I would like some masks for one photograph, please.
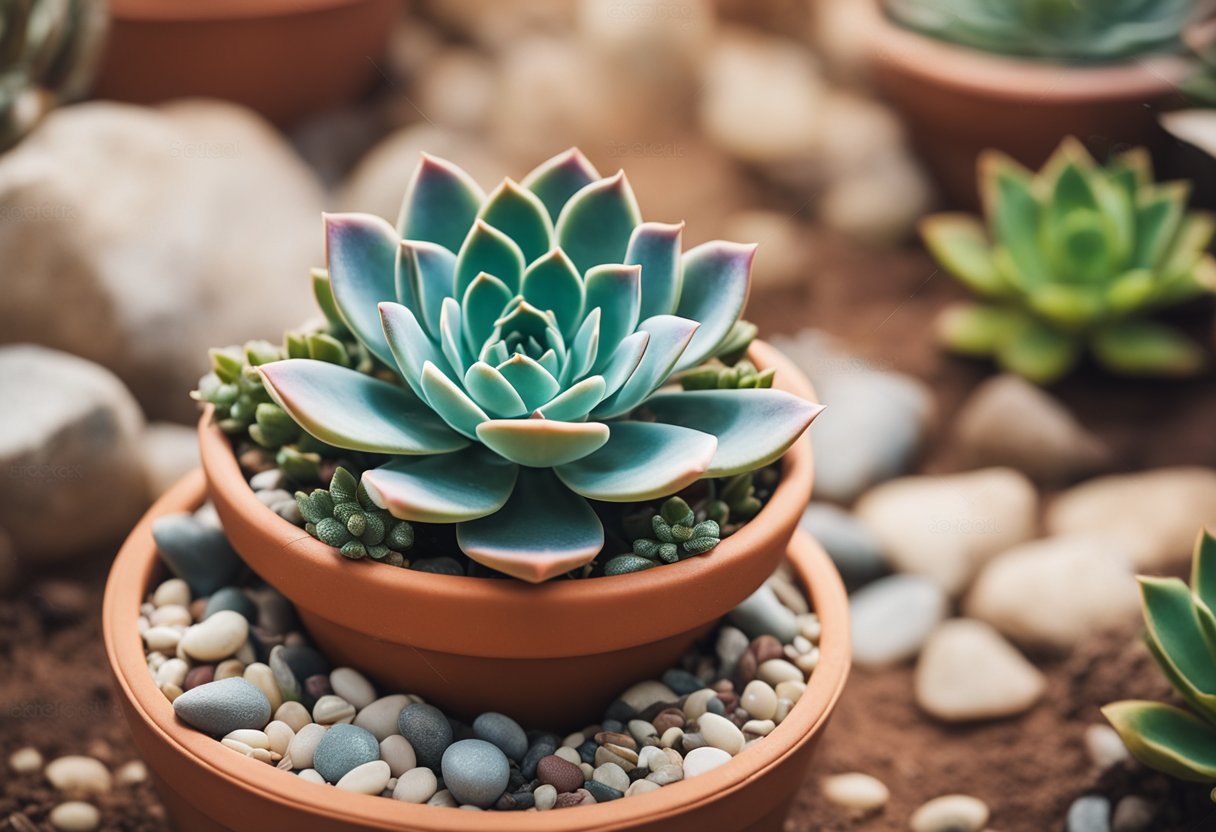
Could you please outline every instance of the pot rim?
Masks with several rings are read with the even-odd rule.
[[[561,580],[532,585],[521,581],[443,575],[391,568],[371,560],[351,561],[261,504],[245,480],[228,438],[215,425],[208,408],[199,424],[200,452],[213,500],[231,535],[237,526],[255,533],[260,542],[292,556],[291,572],[262,575],[308,612],[353,630],[366,631],[377,621],[391,621],[397,630],[406,616],[429,625],[412,629],[409,641],[417,647],[469,655],[470,645],[442,622],[458,610],[475,606],[479,615],[495,624],[480,634],[480,656],[538,658],[611,651],[685,632],[714,618],[743,600],[764,578],[749,587],[730,582],[716,590],[716,597],[691,597],[683,588],[709,585],[716,573],[757,570],[759,553],[775,548],[773,539],[785,520],[787,529],[798,522],[811,494],[813,467],[809,432],[804,433],[782,457],[782,479],[759,514],[707,554],[637,573],[580,580]],[[755,341],[748,355],[759,367],[777,367],[775,386],[813,402],[815,393],[801,372],[773,346]],[[535,634],[542,624],[537,611],[546,608],[590,620],[612,621],[612,638],[574,626],[554,626],[543,646],[535,643]],[[358,584],[359,605],[325,603],[337,581]],[[612,615],[623,607],[650,610],[646,616]]]
[[[787,555],[823,624],[820,661],[807,684],[807,690],[775,730],[725,764],[694,779],[674,784],[647,794],[567,812],[473,813],[414,804],[320,787],[274,767],[234,753],[215,740],[180,723],[148,671],[137,624],[138,614],[159,561],[150,531],[155,517],[196,507],[205,497],[204,477],[198,469],[182,479],[153,506],[135,528],[114,561],[105,590],[102,615],[104,647],[119,690],[158,741],[233,788],[258,794],[261,799],[303,810],[331,821],[387,830],[405,828],[428,832],[565,832],[623,829],[659,822],[692,807],[728,798],[780,765],[823,729],[845,687],[851,656],[847,595],[839,574],[820,546],[801,530],[793,538]]]
[[[963,93],[1018,102],[1057,106],[1096,100],[1154,99],[1175,91],[1188,72],[1188,63],[1182,55],[1156,54],[1130,58],[1116,63],[1075,65],[1034,60],[985,52],[981,50],[940,40],[904,27],[891,20],[881,7],[883,0],[863,0],[866,30],[869,34],[868,52],[871,64],[910,75],[922,82]]]
[[[281,19],[341,10],[359,6],[383,4],[393,0],[207,0],[203,2],[184,2],[180,0],[111,0],[111,14],[116,23],[160,24],[165,23],[193,24],[198,23],[234,23],[244,21]]]

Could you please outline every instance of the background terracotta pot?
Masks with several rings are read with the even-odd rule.
[[[383,53],[399,8],[399,0],[111,0],[112,18],[110,36],[95,92],[98,97],[148,104],[185,96],[218,97],[246,105],[282,125],[350,100],[368,87],[379,74],[375,63]]]
[[[822,621],[821,658],[805,693],[786,718],[770,735],[714,771],[651,793],[596,806],[543,813],[468,812],[415,805],[318,786],[228,750],[213,739],[180,723],[148,672],[137,625],[140,605],[149,589],[165,577],[150,533],[153,518],[168,513],[192,510],[205,498],[203,474],[194,472],[161,498],[134,530],[113,564],[104,599],[103,633],[121,704],[138,748],[158,786],[176,828],[190,832],[299,829],[311,832],[405,829],[427,832],[572,832],[576,830],[658,830],[680,832],[747,830],[779,832],[846,680],[851,656],[847,596],[837,571],[817,544],[800,532],[789,549],[789,561]],[[486,678],[482,683],[506,694],[511,680]]]
[[[1103,66],[1070,66],[994,55],[933,39],[892,23],[880,9],[880,0],[862,0],[870,13],[869,38],[870,69],[877,87],[902,114],[914,144],[951,203],[976,208],[975,159],[983,148],[998,148],[1029,166],[1038,168],[1067,134],[1079,137],[1099,159],[1136,145],[1161,146],[1166,137],[1155,119],[1161,111],[1184,103],[1176,86],[1189,70],[1183,57],[1159,56]]]
[[[706,555],[636,574],[576,581],[553,581],[537,586],[509,580],[458,577],[395,569],[370,561],[349,561],[262,505],[246,483],[227,437],[213,424],[208,411],[200,424],[200,448],[211,495],[231,542],[249,565],[293,602],[317,645],[337,662],[361,668],[386,688],[417,692],[452,713],[469,718],[490,709],[510,714],[528,728],[545,719],[551,727],[578,727],[596,719],[616,694],[633,682],[656,677],[724,615],[759,586],[778,565],[810,496],[813,475],[809,439],[805,434],[783,457],[781,482],[760,514]],[[756,343],[750,357],[760,367],[776,366],[776,386],[811,400],[813,392],[802,374],[772,347]]]

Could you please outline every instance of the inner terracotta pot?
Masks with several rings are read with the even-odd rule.
[[[977,154],[986,147],[1002,150],[1027,166],[1039,168],[1066,135],[1076,136],[1100,159],[1131,147],[1160,145],[1166,137],[1156,120],[1162,110],[1185,102],[1177,86],[1190,69],[1182,57],[1158,55],[1111,64],[1078,66],[997,55],[937,40],[902,27],[887,19],[880,0],[860,0],[866,8],[870,71],[879,89],[901,113],[917,150],[952,203],[973,208],[979,205],[975,176]]]
[[[167,513],[194,510],[205,497],[203,474],[195,471],[166,494],[136,527],[114,562],[106,589],[103,610],[103,637],[122,706],[136,744],[158,786],[175,827],[186,832],[296,830],[319,832],[410,829],[419,832],[566,832],[597,830],[661,830],[665,832],[779,831],[846,681],[851,656],[847,598],[841,579],[828,558],[810,538],[799,532],[788,550],[788,560],[823,623],[820,660],[804,694],[778,728],[726,764],[703,775],[645,794],[604,804],[550,812],[473,812],[409,804],[385,798],[359,795],[312,783],[234,752],[177,720],[172,707],[149,674],[137,625],[140,605],[149,590],[166,577],[150,533],[153,519]],[[510,694],[510,679],[485,679],[484,684],[504,696]]]
[[[394,568],[368,560],[350,561],[260,504],[242,474],[228,438],[217,428],[208,410],[200,424],[201,455],[212,499],[232,544],[253,569],[292,601],[318,646],[335,661],[361,668],[386,688],[415,691],[452,713],[469,719],[489,709],[507,713],[526,726],[578,727],[598,719],[615,694],[678,663],[679,657],[722,616],[755,590],[779,564],[811,494],[812,466],[809,437],[805,435],[783,457],[780,482],[763,511],[707,554],[640,573],[581,580],[556,580],[537,586],[509,580],[438,575]],[[776,387],[811,400],[814,394],[804,376],[771,346],[756,343],[749,356],[759,368],[776,367]]]

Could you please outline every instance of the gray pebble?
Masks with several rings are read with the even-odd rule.
[[[1073,802],[1067,813],[1067,832],[1111,832],[1110,820],[1111,816],[1111,805],[1109,800],[1105,797],[1097,795],[1086,795]]]
[[[302,681],[318,675],[328,676],[332,669],[330,662],[319,651],[304,645],[296,645],[294,646],[284,646],[282,653],[282,658],[291,669],[296,679]]]
[[[1156,817],[1156,811],[1152,803],[1146,799],[1137,795],[1131,795],[1121,799],[1115,807],[1111,827],[1113,832],[1146,832],[1151,828]]]
[[[480,715],[474,722],[472,728],[475,736],[496,746],[509,758],[518,762],[523,759],[528,750],[527,736],[520,725],[516,721],[501,713],[489,712]]]
[[[803,514],[800,525],[821,544],[839,570],[847,588],[851,591],[882,576],[888,570],[881,544],[876,534],[847,511],[829,503],[811,503]]]
[[[701,680],[691,673],[682,669],[672,668],[662,674],[661,681],[677,694],[682,696],[707,687]]]
[[[364,729],[348,724],[337,724],[327,730],[315,749],[313,757],[313,766],[328,783],[336,783],[348,772],[361,765],[379,759],[379,743],[373,735]]]
[[[179,695],[173,702],[174,711],[180,719],[203,732],[216,736],[222,736],[238,729],[251,729],[262,730],[271,719],[271,705],[265,694],[256,687],[242,678],[233,677],[200,685]]]
[[[729,615],[731,622],[751,638],[756,638],[762,635],[772,635],[783,643],[790,643],[799,632],[795,613],[781,603],[772,589],[767,583],[759,587],[754,593],[740,603]]]
[[[217,612],[227,610],[236,612],[252,623],[257,621],[257,608],[253,601],[240,589],[236,587],[228,586],[215,591],[208,600],[203,616],[204,621]]]
[[[528,749],[524,756],[520,766],[520,771],[525,778],[532,779],[536,776],[536,766],[542,758],[554,754],[559,744],[549,737],[542,737],[533,743]]]
[[[620,798],[624,796],[624,792],[616,789],[602,782],[594,780],[589,780],[585,783],[584,788],[591,793],[597,803],[609,802]]]
[[[455,559],[448,557],[438,557],[420,559],[413,562],[411,568],[416,571],[438,574],[457,576],[464,576],[464,570]]]
[[[437,708],[429,704],[412,703],[402,709],[398,718],[398,730],[411,744],[415,751],[419,765],[435,771],[440,770],[444,753],[452,743],[453,737],[452,727],[444,714]]]
[[[445,786],[459,803],[487,808],[497,801],[508,785],[510,768],[507,758],[495,744],[479,739],[467,739],[451,744],[442,755],[442,773]]]
[[[274,676],[276,682],[285,701],[300,701],[304,696],[299,682],[286,661],[283,651],[288,649],[281,645],[275,647],[271,650],[268,660],[268,664]]]
[[[222,530],[206,525],[189,513],[164,515],[155,520],[152,527],[153,536],[162,559],[170,571],[189,585],[195,597],[208,596],[223,587],[233,583],[243,568],[243,563]]]

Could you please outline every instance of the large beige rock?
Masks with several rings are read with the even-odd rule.
[[[929,639],[921,653],[915,676],[915,693],[917,704],[928,714],[946,722],[966,722],[1012,716],[1028,711],[1041,698],[1046,686],[1045,677],[991,627],[983,622],[967,619],[954,619],[941,625]]]
[[[5,326],[0,331],[0,342],[35,342],[80,355],[117,372],[152,416],[190,418],[195,408],[186,395],[206,368],[206,349],[256,337],[277,338],[313,313],[307,277],[309,267],[321,263],[320,215],[323,196],[315,178],[273,128],[247,110],[223,103],[184,102],[159,110],[97,101],[57,110],[16,149],[0,159],[0,248],[4,253]]]
[[[419,74],[413,92],[413,105],[406,101],[406,106],[416,107],[418,114],[434,125],[457,130],[479,131],[485,127],[487,115],[493,104],[497,83],[493,62],[475,50],[463,48],[450,48],[438,54],[424,72]]]
[[[84,359],[32,345],[0,346],[0,474],[0,528],[7,534],[18,559],[32,565],[93,552],[103,552],[129,530],[147,505],[149,493],[137,448],[144,420],[133,397],[114,374]]]
[[[1197,466],[1178,466],[1131,474],[1114,475],[1090,480],[1063,493],[1049,505],[1046,515],[1046,529],[1053,535],[1093,533],[1114,535],[1124,543],[1137,570],[1154,570],[1187,563],[1200,527],[1216,524],[1216,470]]]
[[[959,474],[907,477],[886,482],[865,494],[856,506],[856,516],[877,534],[893,567],[898,571],[924,575],[940,585],[950,595],[962,593],[985,561],[1034,535],[1037,521],[1037,493],[1027,477],[1009,468],[991,468]]]
[[[969,616],[986,621],[1015,642],[1025,647],[1063,651],[1069,650],[1089,636],[1135,619],[1140,611],[1137,588],[1125,546],[1118,536],[1075,535],[1049,538],[1022,544],[994,558],[981,570],[964,605]]]

